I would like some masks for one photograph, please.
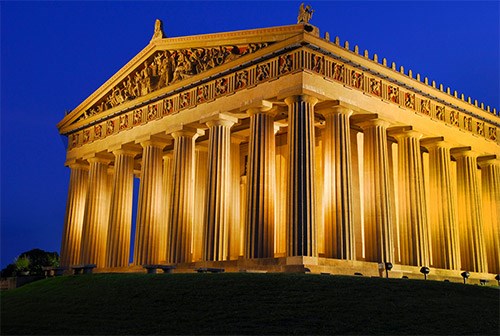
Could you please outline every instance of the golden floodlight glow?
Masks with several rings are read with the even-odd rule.
[[[165,38],[160,20],[156,21],[153,39],[145,48],[58,124],[59,132],[68,137],[67,164],[71,171],[61,253],[62,265],[97,264],[97,271],[143,272],[143,264],[174,264],[177,272],[187,272],[199,267],[223,268],[229,271],[309,272],[421,278],[420,268],[429,267],[428,278],[461,280],[460,271],[469,271],[472,279],[492,279],[499,273],[500,161],[500,120],[496,110],[473,104],[432,81],[432,86],[401,66],[379,63],[377,55],[350,50],[347,41],[342,46],[339,39],[321,38],[319,29],[309,24],[313,9],[302,6],[297,25],[184,37]],[[134,242],[132,242],[134,173],[140,180]]]

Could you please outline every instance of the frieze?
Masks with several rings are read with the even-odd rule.
[[[188,78],[224,64],[247,54],[253,53],[271,44],[272,43],[257,43],[241,46],[225,46],[210,48],[196,48],[173,50],[165,50],[159,51],[150,56],[142,65],[132,71],[128,76],[112,89],[108,93],[89,109],[85,110],[79,120],[85,119],[131,100],[135,99],[187,78]],[[262,69],[261,80],[265,80],[268,76],[269,69]],[[221,93],[224,87],[219,87]]]
[[[477,119],[467,115],[462,115],[457,111],[447,108],[443,105],[385,80],[351,67],[338,61],[325,56],[317,57],[312,57],[313,52],[306,50],[296,50],[251,66],[230,74],[170,96],[156,102],[131,111],[100,123],[101,129],[95,126],[77,132],[70,135],[70,147],[74,148],[104,137],[103,127],[106,127],[106,136],[124,130],[153,121],[195,106],[233,93],[279,77],[293,72],[305,70],[320,74],[344,85],[349,86],[402,107],[460,128],[497,142],[497,128]]]

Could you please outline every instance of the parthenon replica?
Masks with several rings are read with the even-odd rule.
[[[188,272],[201,267],[223,268],[227,271],[303,272],[375,276],[385,276],[387,265],[392,265],[391,277],[420,278],[423,266],[430,270],[429,278],[461,280],[461,272],[470,271],[470,278],[492,280],[500,271],[499,223],[500,215],[500,119],[498,111],[449,90],[383,59],[324,34],[311,24],[312,8],[301,6],[296,25],[180,37],[165,37],[161,21],[157,20],[151,42],[57,125],[60,133],[68,138],[66,164],[71,172],[61,251],[62,266],[95,264],[97,272],[142,272],[144,265],[174,265],[176,272]],[[136,219],[132,218],[133,211],[134,178],[140,179]]]

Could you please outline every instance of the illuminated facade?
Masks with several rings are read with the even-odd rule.
[[[491,279],[499,272],[500,160],[500,119],[497,112],[414,75],[387,63],[340,42],[320,37],[318,28],[309,25],[310,9],[301,8],[297,25],[166,39],[158,20],[152,42],[58,124],[59,132],[68,137],[67,165],[71,173],[61,253],[62,265],[97,264],[98,270],[133,271],[146,264],[177,264],[177,272],[203,266],[220,267],[230,270],[302,271],[374,275],[380,274],[379,263],[392,262],[392,275],[418,277],[421,265],[431,267],[431,278],[459,277],[460,270],[471,271],[472,277]],[[134,242],[131,242],[134,176],[140,179]],[[133,264],[128,264],[133,243]]]

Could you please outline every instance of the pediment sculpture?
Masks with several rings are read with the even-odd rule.
[[[142,65],[130,72],[128,76],[113,88],[108,93],[89,109],[85,110],[79,120],[85,119],[119,105],[170,85],[231,61],[247,54],[255,52],[269,45],[271,43],[258,43],[241,46],[230,45],[208,48],[193,48],[173,50],[165,50],[159,51],[150,56]]]

